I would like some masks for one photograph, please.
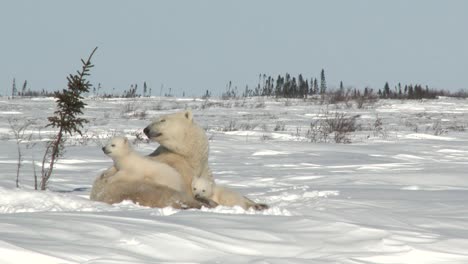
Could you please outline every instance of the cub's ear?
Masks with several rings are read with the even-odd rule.
[[[189,109],[185,111],[184,115],[187,119],[191,121],[192,119],[193,121],[193,114],[191,109]]]
[[[127,144],[128,144],[128,138],[126,137],[124,137],[124,143]]]

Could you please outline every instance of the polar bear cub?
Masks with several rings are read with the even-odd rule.
[[[143,180],[157,184],[166,186],[177,191],[183,191],[186,189],[184,180],[178,172],[167,164],[156,161],[141,155],[134,151],[131,146],[126,137],[114,137],[102,149],[105,154],[113,159],[115,168],[117,169],[117,173],[109,178],[109,183],[120,181],[134,182],[136,180]]]
[[[196,199],[201,200],[211,200],[219,205],[228,206],[239,206],[246,210],[250,208],[254,208],[256,210],[261,210],[269,208],[266,204],[262,204],[256,203],[236,192],[228,188],[221,186],[215,184],[215,182],[202,177],[195,177],[192,182],[192,191]]]

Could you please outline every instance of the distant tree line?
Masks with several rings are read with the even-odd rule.
[[[465,96],[463,96],[463,91],[455,93],[451,93],[447,91],[434,89],[429,88],[427,85],[424,87],[418,84],[414,85],[411,84],[402,86],[400,82],[392,91],[387,81],[383,89],[378,91],[379,98],[386,99],[434,99],[440,96],[449,96],[462,97],[466,97],[467,94],[465,92]]]
[[[338,89],[328,89],[324,68],[322,69],[319,78],[314,77],[306,78],[301,74],[294,76],[288,73],[274,77],[263,74],[259,74],[258,83],[250,88],[247,84],[243,90],[239,90],[237,86],[233,86],[231,80],[227,83],[225,91],[221,93],[221,98],[225,99],[243,97],[250,97],[263,96],[279,98],[299,98],[306,99],[309,97],[317,97],[334,101],[344,101],[352,99],[357,99],[361,97],[387,99],[433,99],[439,96],[447,96],[467,98],[468,92],[465,91],[453,92],[432,88],[418,84],[411,84],[403,85],[399,83],[392,89],[387,81],[383,87],[375,92],[374,89],[367,87],[363,89],[351,88],[344,88],[342,80]],[[90,96],[104,98],[127,98],[148,97],[152,96],[152,89],[148,86],[146,82],[143,82],[143,89],[138,89],[138,84],[133,84],[118,95],[113,87],[112,92],[104,92],[100,84],[87,94]],[[20,97],[49,97],[54,96],[54,92],[49,92],[43,89],[40,91],[34,91],[30,89],[27,81],[24,81],[21,90],[17,88],[15,79],[13,79],[11,94],[11,98]],[[172,97],[174,96],[170,87],[166,92],[163,85],[162,85],[158,96]],[[201,98],[210,98],[213,94],[207,89]],[[182,96],[185,97],[185,91]]]
[[[130,88],[125,90],[119,94],[116,95],[115,88],[111,89],[114,91],[111,93],[107,92],[103,92],[100,82],[97,87],[93,87],[92,91],[87,92],[88,96],[104,98],[126,98],[149,97],[152,95],[152,89],[148,87],[147,83],[144,81],[142,91],[138,91],[138,84],[134,84],[130,85]],[[19,97],[54,97],[55,92],[47,91],[43,89],[40,91],[35,91],[30,88],[26,79],[24,82],[21,90],[17,89],[16,81],[15,77],[12,82],[11,96],[8,96],[13,99]],[[170,88],[168,93],[165,93],[164,96],[173,96],[171,93],[173,89]]]
[[[306,98],[315,96],[326,97],[335,101],[343,101],[363,97],[370,98],[393,99],[434,99],[440,96],[450,96],[468,98],[468,93],[464,91],[453,93],[444,90],[432,89],[427,86],[424,87],[419,84],[411,84],[402,86],[400,82],[393,90],[386,81],[383,89],[379,89],[377,93],[371,88],[367,87],[362,90],[355,88],[349,88],[345,89],[342,80],[338,89],[328,89],[324,69],[322,69],[320,75],[320,81],[313,77],[306,79],[301,73],[296,77],[289,74],[279,75],[275,78],[264,74],[259,74],[259,83],[252,89],[247,85],[241,94],[237,87],[232,88],[232,81],[228,82],[226,89],[220,96],[225,99],[239,97],[247,97],[264,96],[280,98]],[[212,94],[207,90],[204,97],[208,97]]]
[[[300,74],[296,77],[292,76],[288,73],[283,76],[279,74],[276,78],[263,74],[259,74],[259,82],[252,90],[247,85],[240,96],[244,97],[263,96],[290,98],[306,98],[311,95],[324,94],[327,92],[327,87],[324,70],[321,70],[320,84],[316,78],[309,78],[311,79],[304,78],[302,74]],[[226,90],[222,95],[223,98],[228,98],[237,97],[240,95],[237,87],[232,88],[232,82],[229,82]],[[207,90],[207,95],[209,94]]]
[[[28,85],[28,84],[27,80],[24,81],[21,89],[18,89],[16,85],[16,79],[14,78],[12,83],[11,98],[20,97],[52,97],[54,96],[54,92],[50,92],[43,89],[40,91],[33,91]]]

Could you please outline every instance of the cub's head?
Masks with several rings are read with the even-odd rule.
[[[194,177],[192,180],[192,192],[196,199],[197,198],[210,198],[213,194],[213,188],[214,182],[206,179],[204,178]]]
[[[170,149],[173,147],[176,147],[182,145],[189,140],[191,128],[193,124],[193,115],[190,109],[185,111],[176,113],[162,116],[157,119],[149,125],[143,130],[145,134],[149,139],[153,140],[166,147]]]
[[[122,156],[128,153],[131,149],[130,145],[127,138],[125,137],[113,137],[102,149],[105,154],[110,157],[113,158],[117,157]]]

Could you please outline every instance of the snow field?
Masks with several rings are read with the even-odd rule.
[[[47,192],[33,192],[33,161],[39,174],[44,140],[52,129],[39,129],[54,109],[54,101],[47,99],[0,100],[0,263],[151,263],[170,262],[177,263],[407,263],[468,263],[468,175],[468,133],[464,131],[468,123],[468,101],[445,98],[429,101],[409,101],[383,100],[362,109],[321,105],[291,100],[255,99],[231,101],[154,98],[87,100],[86,117],[90,119],[84,138],[76,137],[69,139],[65,155],[58,164]],[[267,203],[272,207],[264,212],[245,211],[240,208],[219,207],[210,209],[180,211],[170,208],[145,208],[126,201],[112,206],[88,200],[93,179],[113,162],[100,151],[100,144],[112,135],[126,135],[135,140],[135,148],[142,154],[152,152],[158,145],[137,139],[143,128],[156,116],[187,108],[193,108],[195,119],[207,130],[211,145],[210,162],[216,181],[240,192],[254,200]],[[350,134],[351,144],[311,143],[306,134],[311,122],[337,111],[356,116],[360,129]],[[20,177],[21,189],[15,188],[17,154],[8,119],[19,117],[18,123],[31,118],[36,122],[27,130],[34,134],[31,148],[22,143],[24,158]],[[379,117],[383,123],[378,131],[373,123]]]

